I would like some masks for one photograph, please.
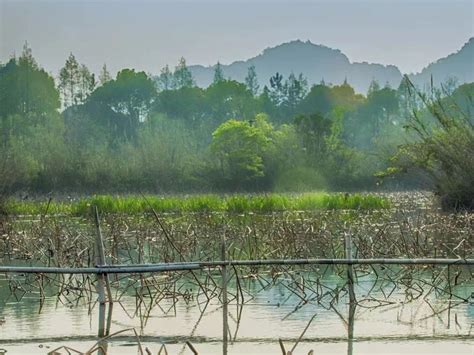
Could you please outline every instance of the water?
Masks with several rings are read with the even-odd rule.
[[[228,346],[229,354],[281,354],[278,339],[282,339],[287,351],[291,349],[311,319],[316,314],[296,349],[294,354],[307,354],[311,349],[316,354],[474,354],[474,299],[469,295],[474,289],[469,283],[457,287],[456,294],[468,298],[470,302],[461,303],[454,299],[450,300],[432,292],[407,303],[407,288],[399,285],[387,299],[381,290],[387,294],[392,287],[384,286],[370,293],[370,298],[389,301],[390,304],[374,307],[378,303],[365,297],[374,284],[373,276],[360,277],[355,291],[362,305],[350,309],[345,295],[331,309],[328,299],[322,298],[321,302],[308,302],[295,312],[295,307],[300,304],[302,293],[297,295],[287,289],[285,282],[263,290],[256,280],[247,280],[245,286],[247,303],[241,309],[233,299],[229,306],[229,325],[231,337]],[[44,354],[63,345],[85,352],[96,343],[98,308],[95,304],[90,313],[87,305],[72,306],[63,304],[52,297],[46,299],[40,311],[37,295],[27,294],[19,303],[7,295],[11,293],[5,280],[0,285],[0,348],[7,350],[7,354]],[[127,295],[114,305],[111,333],[133,327],[139,332],[142,344],[156,354],[163,342],[170,354],[191,354],[185,343],[188,339],[201,354],[222,354],[222,307],[215,297],[205,308],[203,295],[185,302],[181,297],[174,306],[171,299],[162,300],[158,306],[153,307],[149,317],[138,317],[135,297]],[[108,346],[110,354],[139,354],[136,340],[132,330],[113,337]],[[324,281],[325,286],[333,288],[340,285],[340,279],[335,275],[328,275]],[[236,322],[240,308],[241,314],[240,323]],[[353,319],[349,315],[351,310],[355,311]],[[437,315],[433,315],[433,310],[442,311]],[[311,292],[307,291],[307,298],[311,299]],[[236,291],[231,286],[230,293]]]
[[[251,278],[257,271],[250,268],[240,268],[245,300],[244,307],[237,307],[235,278],[229,288],[228,320],[230,332],[228,354],[281,354],[279,338],[288,352],[301,337],[294,354],[351,354],[474,354],[474,268],[465,266],[432,267],[358,267],[356,291],[358,307],[349,307],[346,286],[346,273],[344,267],[259,267],[259,279]],[[445,215],[436,210],[356,212],[329,211],[288,216],[279,214],[267,216],[232,216],[232,220],[214,215],[165,216],[170,238],[187,260],[220,259],[222,227],[227,222],[226,235],[231,244],[227,254],[232,258],[265,258],[344,257],[342,221],[347,221],[360,257],[427,257],[472,258],[472,215]],[[213,296],[208,305],[191,277],[178,277],[181,273],[172,273],[168,280],[161,275],[152,280],[167,296],[152,308],[149,314],[143,305],[137,308],[135,292],[141,284],[137,276],[123,280],[119,288],[122,292],[130,281],[130,289],[122,296],[116,292],[111,327],[111,333],[130,328],[137,329],[142,344],[156,354],[164,343],[169,354],[192,354],[185,341],[190,341],[201,354],[223,354],[223,311],[219,297],[221,280],[218,272],[198,271],[200,281],[211,275],[216,284],[207,285]],[[90,294],[91,304],[83,297],[76,305],[73,290],[63,292],[60,298],[54,297],[58,286],[44,290],[48,296],[40,308],[38,283],[33,274],[28,285],[21,276],[15,276],[17,289],[11,290],[7,280],[0,278],[0,346],[9,354],[46,354],[56,348],[66,346],[85,352],[96,344],[98,328],[98,309],[96,292]],[[15,220],[0,240],[0,264],[93,266],[94,227],[91,221],[52,217],[41,221]],[[111,264],[181,260],[153,220],[110,215],[102,225]],[[112,337],[108,344],[109,354],[138,354],[137,338],[130,330]],[[269,270],[282,273],[273,287],[262,288],[270,278]],[[163,280],[176,281],[177,297],[174,288],[162,285]],[[385,282],[375,281],[374,269]],[[447,290],[448,278],[452,287],[452,297]],[[146,305],[151,303],[150,297],[145,296]],[[314,286],[317,279],[321,286]],[[88,286],[80,283],[70,285]]]

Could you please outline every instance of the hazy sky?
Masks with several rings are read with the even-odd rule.
[[[180,56],[184,56],[190,64],[228,63],[257,55],[265,48],[295,39],[307,40],[339,49],[353,61],[365,61],[396,65],[404,72],[419,71],[430,62],[457,50],[474,34],[474,0],[393,0],[319,0],[307,1],[275,0],[166,1],[84,0],[0,0],[0,61],[5,62],[14,53],[20,53],[25,39],[29,42],[35,57],[44,68],[56,75],[69,53],[73,52],[78,60],[97,72],[105,61],[113,73],[120,68],[130,67],[157,73],[166,63],[174,66]]]

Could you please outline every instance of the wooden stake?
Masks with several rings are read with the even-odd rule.
[[[112,301],[110,286],[107,275],[106,273],[97,273],[97,286],[99,306],[98,335],[100,339],[110,334],[111,316],[111,307],[109,307],[109,312],[107,324],[107,329],[106,326],[106,319],[105,315],[106,309],[106,302],[105,291],[107,286],[109,302],[110,304]],[[101,231],[98,210],[96,206],[93,206],[93,211],[95,219],[96,229],[95,250],[96,248],[95,259],[96,266],[105,266],[106,264],[104,244]],[[100,344],[99,353],[101,355],[106,353],[107,344]]]
[[[354,288],[354,269],[352,264],[348,264],[347,267],[348,284],[349,288],[349,294],[350,302],[351,304],[356,302],[356,298]],[[344,234],[345,240],[345,258],[350,261],[352,260],[352,245],[351,236],[350,232]]]
[[[227,257],[226,248],[226,238],[224,234],[222,241],[221,256],[223,263],[222,268],[222,290],[223,312],[223,355],[227,355],[228,351],[228,310],[227,287],[227,267],[225,262]]]

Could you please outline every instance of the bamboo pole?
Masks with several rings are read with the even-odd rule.
[[[354,333],[355,317],[355,313],[357,305],[356,303],[350,303],[349,306],[348,327],[348,342],[347,355],[353,355],[353,345]]]
[[[111,316],[111,311],[112,309],[110,304],[112,301],[110,286],[107,274],[105,273],[97,273],[97,284],[99,307],[98,334],[98,338],[103,338],[110,334]],[[102,266],[106,265],[105,251],[103,239],[100,226],[100,221],[97,207],[93,207],[96,229],[96,236],[95,241],[96,253],[95,259],[96,265]],[[107,322],[107,328],[106,325],[106,318],[105,314],[106,310],[106,299],[105,295],[106,289],[107,288],[109,303],[109,310]],[[107,354],[107,343],[103,343],[99,348],[99,355]]]
[[[226,247],[226,239],[225,234],[222,239],[221,253],[221,257],[224,262],[222,266],[222,290],[223,312],[223,355],[228,355],[228,309],[227,286],[227,267],[225,263],[227,258]]]
[[[347,271],[348,281],[349,295],[350,303],[352,304],[356,302],[356,298],[354,288],[354,271],[353,264],[347,264]],[[345,240],[345,256],[347,260],[352,260],[352,243],[351,236],[350,232],[344,234]]]
[[[354,287],[355,280],[354,277],[354,264],[348,264],[347,267],[348,284],[349,290],[349,301],[348,328],[348,344],[347,355],[352,355],[353,353],[354,322],[355,318],[356,302],[356,297]],[[344,234],[345,240],[345,256],[347,260],[352,260],[353,256],[352,247],[352,239],[350,230]]]
[[[425,258],[415,259],[393,258],[375,258],[373,259],[279,259],[255,260],[240,260],[218,261],[204,261],[177,263],[167,263],[132,265],[108,265],[92,267],[81,267],[77,268],[63,267],[16,266],[0,266],[0,273],[22,273],[65,274],[98,274],[102,273],[115,274],[152,273],[158,272],[194,270],[206,268],[218,267],[223,265],[230,266],[252,266],[275,265],[449,265],[470,266],[474,265],[474,259],[449,259]]]

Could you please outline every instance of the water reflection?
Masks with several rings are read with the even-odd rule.
[[[353,353],[354,330],[355,320],[356,304],[352,302],[349,304],[348,321],[348,342],[347,353],[348,355],[352,355]]]
[[[355,289],[358,304],[349,302],[346,283],[337,272],[322,270],[310,276],[289,270],[278,277],[240,277],[243,297],[230,271],[228,311],[223,311],[221,290],[216,288],[216,296],[209,301],[189,279],[176,287],[176,293],[159,299],[144,291],[141,284],[134,285],[133,291],[142,293],[140,302],[131,291],[114,304],[110,321],[110,334],[123,329],[136,328],[143,344],[155,352],[165,343],[171,354],[190,350],[186,340],[201,353],[241,353],[250,349],[277,353],[280,338],[288,351],[297,343],[296,353],[306,353],[330,346],[337,347],[344,343],[346,354],[370,353],[364,346],[364,341],[379,342],[393,342],[395,349],[407,341],[425,339],[427,344],[434,341],[468,347],[471,333],[473,305],[452,299],[443,294],[441,284],[436,284],[440,290],[426,288],[422,296],[417,296],[414,283],[398,283],[396,288],[390,283],[378,284],[374,275],[359,276]],[[66,298],[45,298],[41,311],[38,294],[26,293],[18,303],[12,294],[9,282],[0,280],[0,318],[6,321],[0,328],[0,347],[9,349],[9,353],[24,353],[35,344],[47,344],[51,349],[56,345],[76,345],[79,350],[86,350],[97,341],[98,306],[95,302],[68,302]],[[103,344],[112,354],[119,353],[124,345],[137,344],[132,331],[113,337]],[[456,296],[469,298],[473,283],[456,285]],[[223,314],[228,319],[227,340],[223,342]],[[142,283],[148,287],[163,290],[165,279],[161,279],[161,284]],[[203,275],[203,284],[212,282]],[[178,298],[178,291],[187,296]],[[214,280],[219,280],[219,275],[213,275]],[[114,298],[118,298],[119,293],[114,293]],[[22,284],[19,277],[17,287]]]

